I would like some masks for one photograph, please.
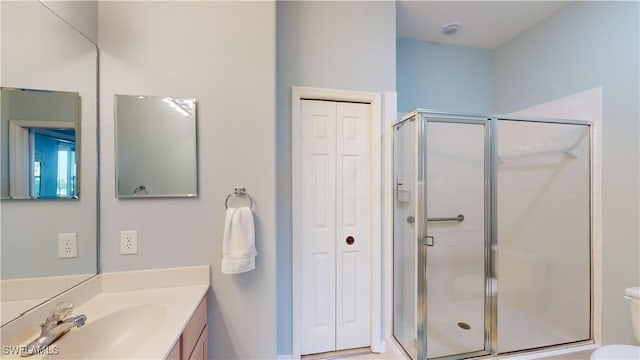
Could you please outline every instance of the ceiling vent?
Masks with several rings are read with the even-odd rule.
[[[443,34],[448,35],[453,35],[457,33],[462,27],[461,23],[457,21],[442,25],[442,30]]]

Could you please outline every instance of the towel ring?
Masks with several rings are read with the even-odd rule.
[[[246,197],[248,198],[250,203],[249,207],[253,210],[253,200],[251,196],[246,192],[246,188],[244,187],[236,187],[233,192],[228,195],[225,200],[225,209],[228,209],[228,203],[229,201],[233,196],[238,197]]]

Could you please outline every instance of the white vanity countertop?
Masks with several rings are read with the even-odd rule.
[[[60,301],[70,301],[76,305],[72,316],[83,314],[87,316],[86,324],[82,327],[73,329],[52,345],[48,356],[34,356],[30,359],[46,358],[80,358],[161,359],[167,356],[178,339],[209,288],[209,266],[192,267],[100,274],[86,283],[63,294],[2,328],[3,358],[15,355],[6,353],[5,346],[23,346],[39,335],[39,325],[46,317],[50,309]]]
[[[141,290],[101,293],[85,304],[77,308],[74,314],[86,314],[87,322],[84,328],[72,329],[78,333],[90,330],[92,326],[99,326],[101,330],[91,332],[98,336],[103,336],[103,329],[108,328],[107,332],[121,333],[121,338],[113,335],[113,340],[108,340],[107,349],[98,349],[94,352],[82,352],[84,359],[114,358],[119,359],[132,359],[136,358],[155,359],[161,359],[167,356],[178,339],[208,289],[208,285],[193,285],[187,286]],[[74,335],[70,332],[58,341],[60,358],[75,358],[75,356],[65,356],[67,342],[75,343]],[[118,315],[118,323],[111,321],[108,317]],[[111,324],[103,325],[110,320]],[[141,313],[139,318],[136,312]],[[75,353],[74,349],[70,351]]]

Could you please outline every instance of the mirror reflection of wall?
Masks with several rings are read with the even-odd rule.
[[[116,193],[118,198],[137,197],[197,197],[196,99],[183,99],[164,97],[116,95],[116,156],[117,186]]]
[[[78,93],[25,89],[2,88],[2,115],[1,119],[2,133],[2,172],[1,191],[2,199],[70,199],[77,198],[79,193],[77,168],[79,131],[79,120],[80,98]]]
[[[1,154],[0,169],[2,188],[0,236],[1,276],[1,323],[4,324],[31,308],[97,273],[97,47],[38,1],[1,1],[1,85],[2,89],[0,139]],[[16,146],[13,164],[22,167],[21,175],[24,181],[16,183],[18,193],[11,198],[38,198],[38,200],[8,200],[10,195],[9,146]],[[76,256],[64,258],[58,256],[60,234],[76,237]],[[10,128],[23,140],[20,144],[9,140]],[[75,199],[71,201],[50,200],[53,198]],[[71,1],[66,6],[74,6]]]

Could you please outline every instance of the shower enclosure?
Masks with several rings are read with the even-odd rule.
[[[409,114],[394,126],[394,171],[393,336],[412,359],[440,358],[458,359],[512,352],[591,340],[590,159],[590,125],[586,122],[563,120],[520,119],[505,117],[453,114],[419,110]]]

